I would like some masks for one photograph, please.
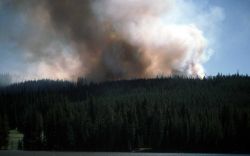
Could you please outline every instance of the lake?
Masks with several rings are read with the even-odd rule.
[[[41,151],[37,152],[31,151],[0,151],[0,156],[40,156],[44,155],[45,156],[194,156],[192,155],[197,156],[246,156],[249,154],[202,154],[184,153],[139,153],[113,152],[49,152]]]

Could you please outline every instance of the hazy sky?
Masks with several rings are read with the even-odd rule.
[[[215,13],[216,18],[210,19],[210,14],[206,16],[202,16],[204,19],[198,21],[197,25],[201,27],[205,37],[209,41],[208,48],[211,54],[210,58],[204,65],[206,75],[215,75],[219,73],[227,74],[234,73],[238,71],[242,74],[250,74],[250,8],[250,0],[192,0],[191,3],[195,4],[195,8],[200,11],[195,12],[195,13],[213,9],[211,14]],[[38,31],[44,32],[43,28],[36,28],[39,30],[35,30],[31,27],[27,26],[28,17],[24,18],[22,14],[19,14],[16,10],[6,6],[0,1],[0,73],[22,73],[27,66],[33,66],[32,61],[27,62],[27,56],[22,56],[23,44],[22,40],[26,34],[30,34]],[[194,14],[190,14],[187,18],[191,18],[198,19]],[[210,26],[209,24],[210,20],[213,20]],[[205,26],[201,25],[206,22]],[[207,30],[209,29],[213,29],[213,31]]]
[[[225,17],[219,28],[218,41],[214,48],[214,53],[210,60],[205,64],[205,67],[208,75],[212,74],[213,75],[219,72],[225,74],[231,73],[235,73],[238,71],[243,74],[250,74],[250,41],[250,0],[209,0],[208,3],[210,5],[216,5],[222,8],[224,13]]]

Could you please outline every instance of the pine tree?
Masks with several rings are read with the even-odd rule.
[[[4,113],[3,117],[0,113],[0,149],[6,149],[8,144],[8,134],[9,132],[8,121],[7,117]]]

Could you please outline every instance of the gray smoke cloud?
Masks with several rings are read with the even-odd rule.
[[[203,77],[205,73],[202,65],[209,57],[206,51],[207,42],[201,30],[196,24],[191,22],[183,23],[184,15],[180,10],[184,8],[193,10],[194,4],[189,3],[181,0],[77,0],[42,0],[38,1],[11,0],[9,1],[5,0],[1,5],[13,10],[19,14],[22,18],[22,22],[27,26],[20,34],[9,40],[15,40],[22,51],[23,57],[34,66],[28,69],[29,73],[35,73],[29,78],[40,78],[45,77],[58,79],[75,79],[80,76],[96,81],[137,78],[148,78],[160,75],[168,76],[173,75],[179,75],[199,77]],[[202,24],[206,26],[203,20],[199,20]],[[201,15],[198,19],[202,19]]]

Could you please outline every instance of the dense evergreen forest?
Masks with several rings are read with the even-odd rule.
[[[44,80],[34,81],[28,81],[3,87],[0,87],[0,146],[6,145],[8,141],[8,130],[13,129],[17,129],[24,134],[23,140],[20,144],[20,149],[31,150],[70,150],[93,151],[132,151],[141,148],[149,148],[153,151],[162,151],[221,152],[250,152],[250,77],[237,75],[226,76],[220,75],[213,77],[208,77],[203,79],[172,77],[166,78],[146,79],[124,80],[96,83],[89,83],[84,78],[80,79],[76,82]]]

